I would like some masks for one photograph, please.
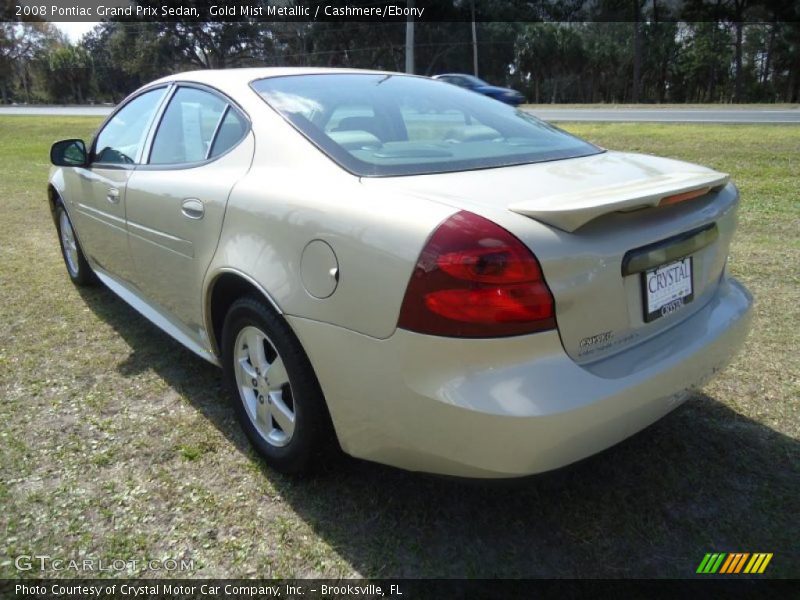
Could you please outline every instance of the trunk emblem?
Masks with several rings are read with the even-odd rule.
[[[599,333],[592,336],[586,337],[580,340],[580,345],[581,349],[587,349],[595,346],[599,344],[603,344],[608,342],[612,339],[614,335],[612,331],[604,331],[606,332]]]

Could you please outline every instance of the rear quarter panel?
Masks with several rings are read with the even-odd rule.
[[[256,152],[252,169],[235,187],[230,196],[218,250],[207,275],[207,289],[211,287],[215,278],[227,269],[239,271],[256,280],[285,314],[325,322],[378,338],[386,338],[394,332],[407,283],[424,243],[437,225],[455,211],[450,207],[423,199],[394,193],[389,189],[378,192],[360,184],[359,178],[342,170],[273,112],[255,126]],[[325,299],[316,298],[307,292],[300,275],[300,266],[303,250],[311,240],[323,240],[332,248],[338,260],[339,282],[333,294]]]

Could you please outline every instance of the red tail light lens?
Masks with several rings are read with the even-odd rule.
[[[538,261],[528,248],[509,232],[489,220],[469,212],[463,211],[450,217],[439,226],[423,249],[409,283],[401,309],[398,326],[425,334],[459,337],[495,337],[525,334],[555,328],[554,305],[552,295],[544,280]]]

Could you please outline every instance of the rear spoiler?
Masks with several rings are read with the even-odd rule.
[[[540,198],[511,204],[507,209],[529,217],[571,233],[599,216],[614,212],[624,212],[661,205],[676,203],[700,196],[725,185],[730,178],[727,174],[711,171],[701,172],[678,172],[625,183],[621,185],[604,187],[578,193],[548,195]]]

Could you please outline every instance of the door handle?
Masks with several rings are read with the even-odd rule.
[[[120,199],[119,190],[116,188],[109,188],[107,192],[106,198],[109,203],[115,204],[119,203]]]
[[[181,211],[185,217],[196,220],[202,219],[204,215],[204,205],[199,199],[193,198],[187,198],[182,202]]]

